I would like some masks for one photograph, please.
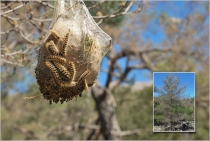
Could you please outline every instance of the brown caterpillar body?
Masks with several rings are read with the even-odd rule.
[[[53,62],[66,63],[66,59],[62,57],[53,55],[51,55],[49,56],[45,59]]]
[[[61,50],[61,55],[64,55],[65,57],[66,53],[66,47],[69,36],[69,34],[68,32],[65,36]]]
[[[69,71],[65,68],[67,67],[65,67],[59,63],[58,62],[54,62],[54,63],[56,67],[59,71],[61,73],[67,78],[70,79],[71,77],[71,73],[73,72],[67,72]]]
[[[46,44],[46,47],[49,53],[50,54],[55,55],[59,55],[59,51],[52,40],[50,42]]]
[[[44,61],[44,63],[42,66],[42,61],[38,61],[38,65],[35,71],[36,75],[37,81],[40,87],[40,91],[42,92],[44,98],[48,100],[49,100],[50,104],[54,101],[56,103],[60,101],[62,104],[65,100],[66,101],[72,100],[74,97],[81,96],[82,91],[88,89],[88,84],[86,78],[90,73],[89,69],[84,71],[85,72],[80,72],[80,74],[77,80],[75,80],[75,76],[77,75],[78,77],[78,72],[76,67],[75,69],[75,63],[67,59],[67,54],[66,50],[67,44],[69,37],[69,33],[67,33],[63,39],[60,37],[58,35],[55,31],[51,30],[51,33],[45,43],[40,50],[39,59]],[[49,54],[45,57],[41,56],[42,52],[46,52]],[[47,68],[49,69],[44,69]]]

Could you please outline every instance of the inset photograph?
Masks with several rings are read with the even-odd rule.
[[[195,73],[193,72],[154,72],[153,75],[153,132],[195,132],[195,77]]]

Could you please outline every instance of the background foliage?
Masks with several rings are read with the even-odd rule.
[[[134,139],[143,140],[147,139],[156,140],[161,140],[165,139],[170,140],[180,139],[197,140],[209,140],[209,133],[209,53],[209,2],[183,2],[184,7],[180,10],[176,2],[144,2],[143,10],[139,3],[127,2],[102,2],[99,4],[96,2],[86,2],[94,18],[99,24],[113,39],[113,49],[106,56],[102,64],[102,72],[99,78],[100,82],[105,81],[104,85],[97,84],[95,87],[83,93],[83,97],[63,104],[50,104],[40,96],[30,100],[24,100],[23,97],[40,94],[38,87],[36,83],[34,69],[36,65],[38,50],[45,36],[48,31],[52,15],[54,2],[34,1],[21,1],[17,2],[1,1],[1,111],[1,139],[5,140],[14,139],[18,140],[29,139],[39,140],[56,139]],[[152,86],[145,88],[142,84],[136,86],[143,89],[134,91],[135,84],[142,79],[138,77],[143,75],[152,81],[152,71],[165,71],[196,72],[196,133],[153,133],[153,93]],[[100,103],[95,95],[105,95],[106,98]],[[113,118],[102,116],[104,111],[111,115],[115,115]],[[183,14],[182,18],[177,18],[176,13]],[[132,6],[131,11],[125,11],[128,6]],[[114,125],[115,132],[111,132],[113,128]]]

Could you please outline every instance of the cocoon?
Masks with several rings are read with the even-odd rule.
[[[95,22],[91,16],[85,5],[82,1],[58,1],[55,5],[55,9],[50,31],[41,47],[39,51],[38,61],[37,66],[35,70],[37,82],[40,90],[44,98],[48,100],[50,103],[54,102],[56,103],[60,101],[62,103],[71,100],[75,97],[80,96],[82,92],[92,86],[98,77],[100,70],[100,65],[102,60],[104,56],[112,47],[111,42],[111,37],[104,32]]]

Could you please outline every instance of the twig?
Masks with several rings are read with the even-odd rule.
[[[89,135],[88,134],[87,140],[92,140],[94,136],[98,136],[96,135],[99,134],[100,132],[99,130],[99,133],[98,132],[96,129],[94,131],[93,129]],[[100,120],[100,118],[99,116],[95,122],[96,125],[98,125]]]
[[[52,9],[54,9],[54,5],[53,7],[51,4],[44,2],[40,0],[38,1],[34,1],[37,2],[43,5],[47,6]]]
[[[141,57],[142,60],[151,71],[155,71],[159,69],[155,67],[154,64],[153,64],[145,53],[142,53],[140,57]]]
[[[49,138],[50,134],[53,133],[54,129],[55,131],[55,127],[51,127],[49,128],[45,131],[45,132],[43,136],[43,138]]]
[[[26,3],[22,3],[21,1],[21,5],[18,6],[10,10],[4,12],[0,14],[1,16],[8,13],[12,12],[24,6]]]
[[[5,53],[2,55],[0,56],[3,57],[11,57],[13,60],[14,58],[13,54],[14,55],[15,55],[19,53],[22,53],[22,50],[19,51],[11,53]]]
[[[138,134],[142,132],[142,129],[135,129],[135,130],[121,131],[120,135],[123,136],[135,134]]]
[[[36,44],[40,42],[38,41],[33,41],[29,39],[24,35],[23,34],[21,30],[19,30],[19,31],[21,35],[24,39],[32,44]]]
[[[15,23],[16,19],[15,21],[14,18],[11,17],[6,15],[2,15],[6,18],[12,20],[15,24],[12,24],[16,26],[12,29],[7,31],[3,31],[3,33],[1,30],[0,34],[7,34],[13,31],[15,31],[19,28],[20,24],[16,24],[16,21]]]
[[[32,20],[40,22],[51,22],[52,20],[52,18],[48,19],[41,19],[32,17],[31,19],[27,18],[24,19],[25,20]],[[17,18],[4,14],[3,16],[2,14],[2,16],[11,20],[18,21],[23,20],[23,19]]]
[[[0,33],[1,34],[9,34],[11,32],[16,30],[18,28],[14,28],[12,29],[7,31],[1,32]]]
[[[43,22],[51,22],[52,20],[52,18],[48,19],[44,19],[32,18],[34,21]]]
[[[35,24],[34,21],[30,20],[28,21],[35,27],[41,31],[42,31],[46,33],[48,33],[48,31],[43,29],[43,28],[40,27]]]
[[[27,100],[32,99],[38,96],[41,96],[43,94],[37,94],[37,95],[25,97],[22,99]]]
[[[1,9],[4,9],[9,7],[16,2],[14,1],[4,7],[1,7]]]
[[[163,49],[156,48],[152,48],[152,49],[143,50],[138,52],[135,52],[131,50],[124,50],[120,52],[115,55],[112,56],[114,57],[110,57],[115,60],[116,60],[116,59],[124,57],[130,55],[140,54],[141,55],[143,53],[160,52],[168,52],[172,51],[171,48]]]
[[[140,6],[139,7],[136,11],[131,12],[127,12],[130,8],[133,3],[132,1],[127,7],[128,8],[125,8],[125,11],[120,13],[119,13],[121,10],[122,9],[124,8],[125,7],[123,7],[112,13],[108,15],[100,16],[91,16],[95,19],[99,19],[112,18],[119,16],[126,15],[134,14],[135,13],[139,13],[142,9],[141,10],[142,5]]]
[[[2,15],[0,15],[6,18],[11,20],[16,21],[20,20],[20,18],[15,18],[11,16],[4,14]]]
[[[154,49],[149,49],[136,52],[132,51],[133,50],[128,50],[126,49],[116,54],[112,54],[110,53],[109,57],[108,55],[109,61],[109,68],[108,77],[105,85],[108,89],[109,87],[109,85],[112,80],[114,69],[115,71],[115,64],[117,60],[123,57],[130,56],[138,54],[139,54],[141,57],[143,53],[158,52],[156,51],[161,52],[168,52],[172,50],[170,48],[166,49],[152,48]],[[150,61],[147,56],[143,55],[143,58],[142,58],[145,64],[143,65],[141,65],[135,68],[141,67],[146,68],[150,68],[154,69],[153,71],[157,68],[153,66],[154,65],[150,63]],[[124,73],[128,73],[130,71],[128,70],[136,67],[131,67],[126,70],[127,71],[129,71]],[[122,81],[124,78],[122,79],[121,77]]]
[[[111,87],[108,88],[111,90],[112,90],[116,87],[122,82],[123,82],[127,75],[131,70],[131,69],[129,66],[128,68],[129,60],[128,58],[126,62],[126,67],[124,68],[126,68],[124,72],[120,74],[120,76],[116,83]]]
[[[90,9],[94,8],[99,5],[103,3],[104,2],[106,1],[104,0],[101,1],[92,6],[88,7],[88,9]]]
[[[103,19],[100,19],[99,22],[97,22],[98,25],[102,23],[103,21]]]
[[[16,63],[6,60],[2,58],[1,57],[1,62],[3,62],[14,65],[23,67],[24,65]]]

